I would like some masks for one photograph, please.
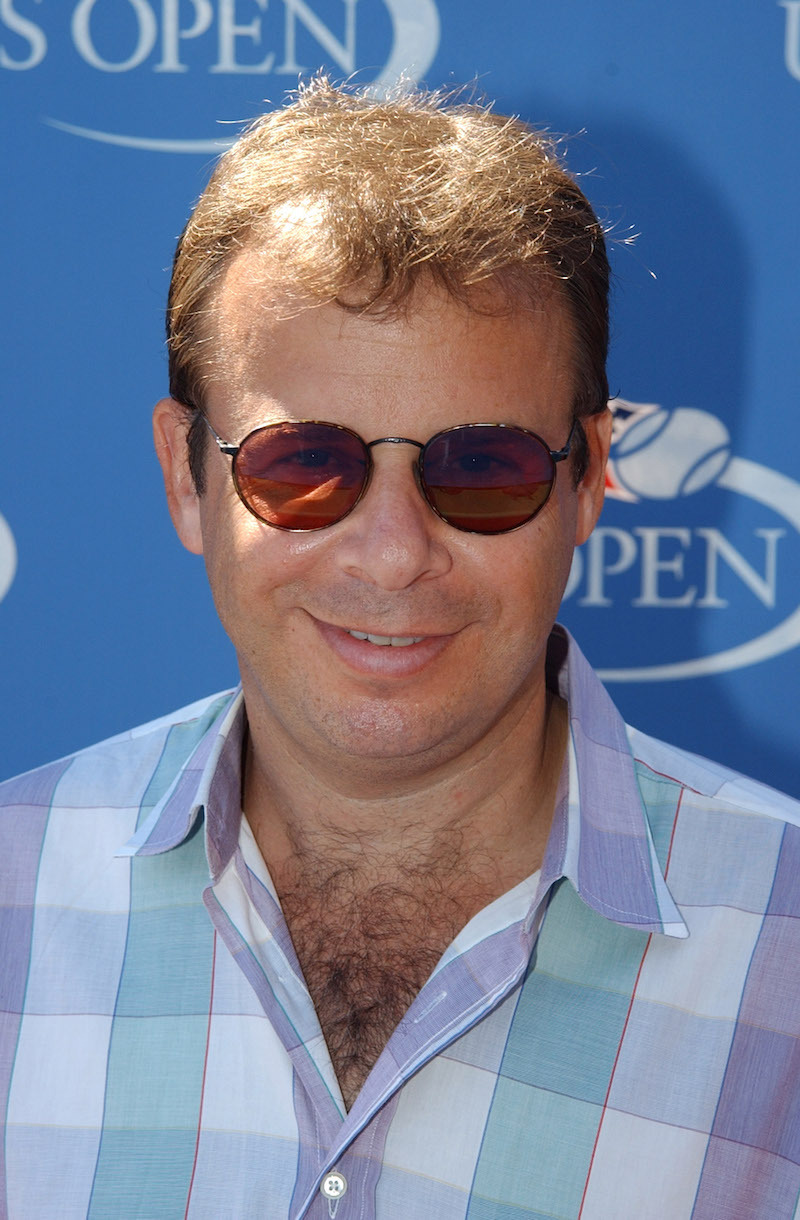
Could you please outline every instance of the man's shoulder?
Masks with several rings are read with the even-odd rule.
[[[657,792],[667,786],[676,786],[684,803],[724,813],[770,818],[800,828],[800,801],[764,783],[748,777],[726,766],[628,727],[628,736],[640,784]]]
[[[113,736],[69,755],[0,783],[0,809],[16,806],[49,808],[57,789],[60,803],[80,808],[125,804],[140,797],[149,780],[159,768],[177,771],[203,736],[230,705],[236,694],[235,689],[215,694]]]

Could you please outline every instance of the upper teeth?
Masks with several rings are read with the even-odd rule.
[[[373,644],[383,646],[397,646],[404,647],[421,641],[425,637],[395,637],[376,635],[355,630],[351,628],[348,633],[355,638],[361,640],[365,640]]]

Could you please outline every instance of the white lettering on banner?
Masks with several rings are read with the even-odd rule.
[[[754,530],[755,536],[764,539],[765,551],[764,577],[762,577],[718,529],[698,527],[695,532],[706,539],[705,591],[696,604],[703,608],[726,608],[729,602],[717,594],[718,559],[722,557],[729,567],[762,603],[767,609],[774,609],[776,604],[777,568],[777,545],[779,539],[786,536],[786,530],[779,528]]]
[[[117,73],[130,71],[144,61],[153,49],[158,35],[158,25],[154,14],[146,0],[125,0],[133,10],[138,25],[138,39],[135,47],[128,58],[122,61],[110,61],[101,57],[93,43],[91,31],[91,17],[99,0],[80,0],[74,11],[71,25],[74,44],[82,57],[86,62],[100,71]]]
[[[340,40],[305,0],[280,0],[284,8],[283,62],[274,69],[276,54],[273,49],[258,63],[242,63],[237,56],[238,44],[242,39],[261,47],[263,40],[263,16],[256,15],[248,22],[239,22],[237,9],[241,0],[216,0],[216,11],[212,0],[183,0],[193,8],[192,23],[186,27],[180,25],[181,0],[161,0],[161,60],[154,65],[153,71],[179,73],[190,70],[180,57],[181,41],[198,38],[209,30],[217,17],[217,62],[207,69],[213,73],[240,74],[266,74],[272,71],[286,75],[297,75],[308,67],[298,62],[296,47],[298,21],[342,71],[351,75],[356,69],[356,0],[340,0],[344,8],[344,42]],[[102,72],[128,72],[140,66],[149,56],[158,40],[159,18],[149,0],[112,0],[129,8],[136,22],[136,42],[127,57],[115,62],[100,55],[92,31],[92,19],[99,4],[107,16],[109,0],[78,0],[71,19],[72,41],[85,62]],[[0,0],[0,19],[7,28],[24,39],[30,48],[26,58],[14,59],[0,46],[0,66],[24,71],[39,66],[48,51],[44,30],[14,9],[15,0]],[[430,24],[438,42],[438,18],[431,0],[404,0],[409,10],[419,10],[401,23],[415,43],[421,42],[420,16],[435,19]],[[270,0],[248,0],[266,15]],[[397,27],[395,9],[403,0],[385,0]]]
[[[161,74],[185,74],[198,68],[199,46],[190,65],[182,57],[191,41],[209,35],[203,45],[208,73],[235,75],[249,74],[295,76],[309,68],[325,67],[331,60],[347,77],[357,71],[357,0],[342,0],[342,37],[326,24],[310,0],[274,0],[270,11],[270,0],[76,0],[69,25],[75,50],[85,63],[99,72],[118,75],[144,67]],[[410,84],[423,78],[438,52],[440,28],[437,0],[381,0],[391,20],[392,40],[387,59],[372,78],[370,90],[378,97],[402,80]],[[224,136],[184,137],[149,132],[145,134],[114,132],[46,116],[43,122],[74,136],[116,146],[156,152],[218,154],[233,142]],[[0,42],[0,67],[24,72],[41,66],[49,51],[45,30],[18,10],[24,4],[40,4],[42,0],[0,0],[0,25],[14,36],[7,47]],[[102,39],[103,21],[118,33],[120,17],[131,27],[131,39],[118,58],[109,58]],[[299,26],[320,46],[321,57],[303,66],[297,44]],[[252,51],[265,45],[268,36],[274,42],[265,53]],[[275,14],[267,36],[265,22],[268,11]],[[281,35],[279,5],[283,6],[283,30]],[[245,4],[250,4],[248,20],[244,20]],[[14,39],[22,39],[24,48],[17,47]],[[169,106],[162,111],[168,123]]]
[[[264,42],[264,15],[268,13],[270,0],[246,0],[249,5],[260,11],[244,22],[241,11],[245,0],[159,0],[95,0],[77,0],[71,16],[72,41],[82,60],[97,70],[108,73],[125,73],[140,67],[154,50],[161,32],[161,56],[151,70],[168,73],[186,73],[190,66],[181,60],[181,44],[205,35],[216,24],[216,61],[205,69],[214,73],[295,75],[318,64],[301,64],[297,50],[298,25],[302,26],[332,62],[347,75],[356,71],[356,12],[358,0],[339,0],[343,8],[343,39],[333,32],[308,0],[273,0],[273,8],[283,4],[283,46],[269,51],[259,62],[242,62],[236,54],[242,41],[259,48]],[[395,83],[400,76],[416,81],[427,71],[439,46],[440,26],[436,0],[382,0],[392,22],[393,40],[389,58],[375,83],[378,87]],[[20,4],[41,4],[42,0],[0,0],[0,25],[27,43],[27,53],[17,56],[0,44],[0,66],[14,70],[28,70],[38,67],[46,57],[48,44],[44,29],[17,9]],[[107,59],[99,50],[93,20],[111,22],[123,15],[135,19],[135,34],[127,55],[118,60]],[[283,61],[273,67],[279,50]],[[189,24],[180,24],[182,14]]]
[[[180,0],[163,0],[162,37],[162,59],[153,69],[158,72],[188,72],[188,66],[180,62],[179,50],[181,41],[198,37],[209,29],[214,17],[214,10],[209,0],[189,0],[194,9],[194,21],[189,28],[180,28],[179,13]]]
[[[779,4],[786,9],[786,19],[784,49],[784,55],[786,68],[793,77],[800,81],[800,0],[779,0]]]
[[[249,24],[241,25],[236,23],[236,0],[220,0],[219,9],[219,60],[209,71],[237,74],[248,73],[267,73],[271,70],[275,55],[272,51],[258,64],[241,65],[236,58],[236,39],[244,37],[249,39],[256,45],[260,45],[262,37],[261,18],[255,17]],[[269,0],[254,0],[263,13],[267,10]]]
[[[583,550],[576,550],[564,595],[565,600],[575,592],[580,584],[585,566],[587,575],[587,592],[580,600],[581,606],[612,606],[612,600],[606,596],[604,582],[606,576],[613,576],[628,570],[636,560],[638,550],[635,538],[628,531],[612,527],[596,527]],[[617,549],[616,558],[610,563],[606,561],[606,541],[613,541]]]
[[[285,14],[284,62],[274,68],[275,52],[271,51],[258,63],[243,63],[236,57],[239,40],[247,40],[255,46],[261,46],[263,41],[262,19],[257,16],[244,25],[237,21],[237,0],[218,0],[218,59],[208,70],[213,73],[238,74],[265,74],[273,71],[279,74],[296,75],[305,70],[303,65],[297,62],[296,47],[296,27],[298,19],[317,42],[345,73],[350,74],[356,69],[356,32],[355,11],[358,0],[342,0],[345,10],[345,41],[341,42],[304,0],[282,0]],[[180,41],[196,38],[207,32],[214,21],[215,13],[210,0],[189,0],[194,9],[194,20],[188,28],[181,28],[179,20],[180,0],[162,0],[162,57],[153,70],[161,72],[187,72],[189,67],[180,58]],[[264,14],[268,9],[268,0],[252,0]]]
[[[17,564],[17,551],[13,534],[5,519],[0,514],[0,602],[4,598],[12,583],[16,572]]]
[[[639,560],[639,593],[629,601],[636,608],[726,608],[730,602],[719,594],[720,560],[765,607],[772,609],[776,606],[778,541],[787,534],[783,528],[755,529],[752,536],[762,540],[764,551],[763,576],[718,529],[710,527],[636,527],[632,530],[599,526],[581,551],[577,551],[564,598],[577,593],[585,575],[585,592],[577,604],[587,607],[610,607],[616,602],[610,595],[609,579],[630,571]],[[704,584],[700,591],[695,583],[677,593],[678,584],[685,580],[685,557],[698,542],[703,549]],[[664,579],[670,583],[669,591],[664,588]],[[609,542],[613,548],[613,555],[609,555]]]
[[[621,511],[635,515],[641,501],[682,501],[711,486],[771,510],[791,527],[754,528],[742,551],[720,529],[709,526],[600,526],[575,555],[565,594],[583,608],[625,606],[636,613],[661,610],[724,611],[729,607],[727,591],[740,585],[768,611],[777,609],[779,543],[784,539],[796,548],[800,535],[800,483],[768,467],[733,455],[724,423],[695,408],[664,409],[657,404],[614,399],[609,403],[613,416],[612,443],[606,478],[606,495],[621,502]],[[800,646],[800,607],[796,604],[784,618],[753,638],[723,649],[677,661],[597,670],[605,682],[669,681],[716,674],[764,661]],[[654,641],[661,635],[650,618],[646,629]],[[746,627],[750,617],[745,613],[736,617]],[[728,584],[721,584],[724,569]]]
[[[47,50],[47,41],[43,30],[33,22],[15,11],[14,0],[0,0],[0,20],[7,29],[18,35],[28,43],[30,49],[26,58],[16,59],[7,53],[5,46],[0,45],[0,67],[13,70],[29,70],[38,66],[45,57]],[[42,0],[34,0],[36,4]]]
[[[354,73],[356,65],[355,27],[355,7],[358,0],[343,0],[346,7],[345,44],[340,43],[314,13],[304,0],[284,0],[285,10],[285,61],[275,70],[280,73],[296,74],[306,70],[296,60],[296,22],[298,17],[316,40],[337,63],[343,71],[349,74]]]
[[[686,528],[663,528],[639,527],[634,531],[642,538],[642,578],[640,595],[633,602],[634,606],[647,607],[679,607],[691,605],[696,598],[696,587],[691,587],[681,596],[667,596],[659,592],[660,573],[669,573],[677,580],[682,580],[684,575],[684,553],[677,549],[669,559],[662,556],[660,547],[662,539],[672,539],[685,549],[689,547],[692,533]]]

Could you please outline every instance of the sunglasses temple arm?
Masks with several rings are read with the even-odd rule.
[[[205,414],[201,413],[201,417],[216,443],[222,453],[235,458],[239,450],[240,446],[225,442],[219,435],[210,423]]]
[[[572,443],[580,422],[577,416],[573,421],[571,429],[564,447],[556,451],[549,451],[551,457],[554,462],[559,462],[565,460],[569,455]]]

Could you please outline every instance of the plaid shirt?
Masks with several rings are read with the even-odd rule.
[[[570,707],[572,739],[542,870],[479,913],[454,940],[394,1034],[347,1114],[272,883],[240,810],[241,696],[233,691],[7,783],[0,790],[0,1089],[7,1132],[0,1153],[0,1214],[19,1220],[250,1218],[261,1220],[522,1220],[527,1217],[597,1220],[778,1220],[796,1215],[800,1178],[800,805],[755,783],[626,728],[578,650],[558,629],[551,642],[550,673]]]

